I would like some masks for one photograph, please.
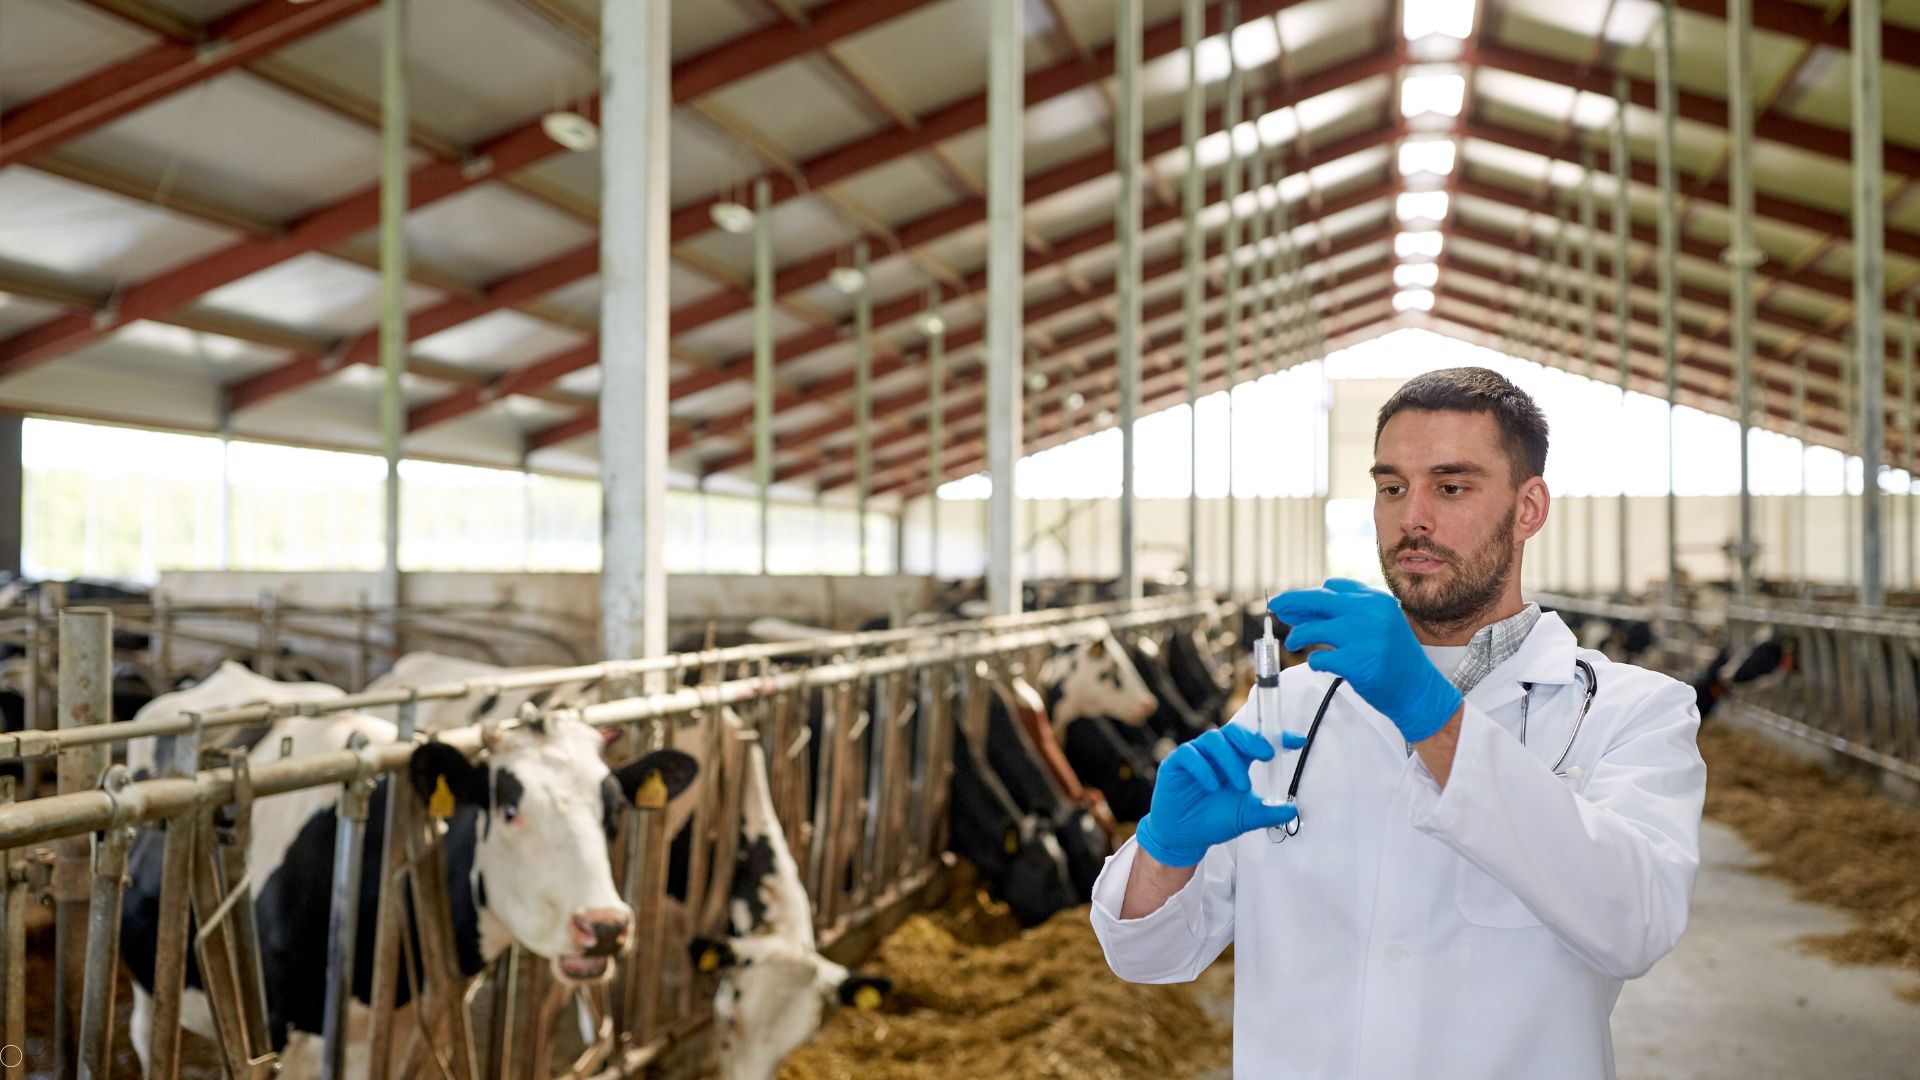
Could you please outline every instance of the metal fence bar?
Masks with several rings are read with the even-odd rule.
[[[90,884],[91,842],[85,834],[70,834],[57,846],[52,891],[55,908],[55,997],[54,1002],[55,1074],[63,1079],[78,1075],[80,1065],[72,1054],[78,1043],[85,980],[86,942],[92,891]],[[59,611],[57,724],[62,730],[105,726],[111,723],[111,668],[112,614],[104,609],[89,607]],[[105,746],[85,746],[63,750],[58,763],[58,790],[62,795],[92,790],[99,783],[109,759]],[[114,824],[111,814],[101,828]],[[113,797],[102,794],[111,806]]]

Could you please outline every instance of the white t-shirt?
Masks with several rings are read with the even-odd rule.
[[[1443,676],[1451,677],[1464,660],[1471,646],[1467,645],[1452,646],[1432,645],[1423,645],[1422,647],[1430,661]]]

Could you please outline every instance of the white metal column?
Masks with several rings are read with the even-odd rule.
[[[754,255],[755,268],[753,329],[754,339],[754,471],[759,503],[760,551],[760,574],[770,574],[771,524],[770,490],[773,472],[773,438],[772,431],[774,360],[773,320],[775,272],[772,247],[770,182],[764,176],[755,182]]]
[[[1750,37],[1752,0],[1728,0],[1729,122],[1732,137],[1730,162],[1732,243],[1726,257],[1732,271],[1730,327],[1735,363],[1740,475],[1736,596],[1744,602],[1751,598],[1754,547],[1749,426],[1752,418],[1752,384],[1754,359],[1753,318],[1753,271],[1759,255],[1754,236],[1754,198],[1751,169],[1753,114],[1752,67]]]
[[[1870,609],[1881,607],[1885,595],[1882,567],[1881,501],[1878,474],[1884,455],[1884,330],[1885,276],[1881,83],[1881,38],[1882,0],[1858,0],[1849,7],[1852,63],[1852,120],[1855,298],[1854,344],[1858,377],[1860,448],[1863,465],[1861,508],[1862,551],[1860,603]]]
[[[1122,434],[1122,485],[1120,507],[1120,598],[1131,600],[1143,595],[1138,562],[1135,424],[1140,406],[1141,330],[1139,230],[1141,219],[1142,100],[1139,79],[1142,45],[1142,0],[1119,0],[1115,43],[1118,84],[1115,105],[1115,165],[1120,187],[1116,210],[1118,335],[1117,354],[1120,399],[1119,418]]]
[[[1019,506],[1014,489],[1015,469],[1021,448],[1022,356],[1022,244],[1024,64],[1023,0],[988,0],[992,4],[988,92],[988,221],[989,229],[986,348],[988,364],[988,463],[991,482],[989,555],[987,573],[989,607],[994,615],[1018,614],[1023,592],[1015,542],[1019,534]]]
[[[1611,135],[1611,162],[1616,180],[1612,227],[1614,238],[1614,329],[1617,363],[1617,376],[1622,402],[1620,439],[1623,447],[1631,436],[1626,427],[1626,398],[1630,391],[1631,303],[1629,269],[1632,220],[1630,197],[1631,164],[1627,133],[1628,83],[1625,75],[1617,75],[1615,83],[1616,114]],[[1623,598],[1629,593],[1629,504],[1624,454],[1618,465],[1620,484],[1617,505],[1617,589]]]
[[[945,378],[944,335],[945,324],[941,312],[939,285],[929,288],[928,311],[926,315],[929,407],[928,430],[928,484],[927,488],[929,547],[928,575],[936,578],[939,573],[940,529],[940,502],[938,491],[942,481],[944,442],[944,382]]]
[[[663,557],[668,453],[668,233],[670,75],[670,1],[635,3],[605,0],[602,15],[601,60],[602,109],[601,334],[600,450],[603,493],[603,564],[601,588],[601,645],[607,658],[620,659],[663,654],[666,648],[666,576]]]
[[[408,256],[404,224],[409,203],[409,117],[406,60],[407,0],[384,0],[384,20],[379,249],[381,281],[379,342],[383,376],[379,418],[385,460],[383,589],[387,603],[397,608],[402,601],[399,556],[401,525],[401,483],[399,471],[403,428],[402,377],[407,361],[408,324],[405,297],[408,280]]]
[[[1199,429],[1197,411],[1200,385],[1202,292],[1204,241],[1198,219],[1204,197],[1204,175],[1196,152],[1204,121],[1204,92],[1199,73],[1199,44],[1204,36],[1205,0],[1184,0],[1182,12],[1183,47],[1186,54],[1188,80],[1184,97],[1183,138],[1186,154],[1186,170],[1183,180],[1183,214],[1184,224],[1183,341],[1190,429],[1190,487],[1187,524],[1187,570],[1189,586],[1197,591],[1200,585]]]
[[[1242,236],[1238,200],[1241,189],[1241,172],[1236,135],[1240,121],[1243,78],[1233,48],[1233,32],[1239,21],[1237,0],[1226,0],[1223,7],[1222,28],[1228,59],[1228,74],[1222,124],[1228,135],[1222,193],[1227,212],[1223,250],[1226,260],[1224,291],[1226,482],[1224,505],[1225,534],[1224,556],[1225,562],[1224,585],[1229,596],[1237,595],[1238,575],[1237,497],[1234,488],[1235,443],[1234,434],[1234,391],[1237,381],[1242,340],[1239,310],[1241,277],[1239,254]]]
[[[1678,603],[1678,499],[1674,488],[1677,473],[1675,427],[1677,376],[1677,221],[1675,164],[1676,148],[1676,0],[1663,0],[1657,57],[1656,92],[1661,116],[1657,169],[1660,192],[1658,275],[1660,290],[1660,326],[1667,409],[1666,426],[1668,464],[1667,469],[1666,522],[1667,572],[1665,599],[1669,608]],[[1618,332],[1626,335],[1624,322]]]
[[[867,242],[863,239],[855,244],[855,265],[861,284],[855,298],[855,428],[857,541],[859,546],[858,571],[863,576],[870,572],[868,548],[868,505],[871,487],[871,426],[872,299]]]

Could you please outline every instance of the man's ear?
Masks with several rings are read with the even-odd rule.
[[[1520,486],[1518,507],[1515,517],[1516,540],[1524,541],[1530,539],[1544,527],[1548,517],[1551,497],[1542,477],[1536,476],[1524,481]]]
[[[698,764],[690,755],[676,750],[664,749],[649,754],[615,772],[615,777],[628,804],[648,809],[658,809],[687,788],[697,776]]]
[[[470,762],[462,752],[441,742],[431,741],[416,747],[409,763],[409,778],[416,793],[427,802],[430,814],[438,819],[450,816],[456,803],[465,803],[485,809],[489,804],[488,771],[485,765]]]

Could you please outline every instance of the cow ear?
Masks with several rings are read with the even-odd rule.
[[[1095,640],[1088,645],[1088,655],[1096,659],[1104,658],[1106,654],[1105,640]]]
[[[649,754],[619,770],[614,774],[628,803],[644,809],[658,809],[687,788],[698,774],[698,763],[690,756],[677,750],[663,749]]]
[[[689,943],[689,957],[695,971],[703,974],[710,973],[735,966],[738,959],[730,944],[723,940],[704,937],[695,937]]]
[[[456,803],[465,803],[484,808],[488,805],[487,767],[469,761],[461,751],[442,742],[431,741],[416,747],[409,763],[409,778],[416,793],[427,802],[431,815],[437,818],[450,816]]]
[[[881,976],[875,976],[854,972],[841,982],[838,988],[838,997],[841,1004],[851,1006],[863,1011],[873,1011],[882,1007],[893,988],[891,980]]]

